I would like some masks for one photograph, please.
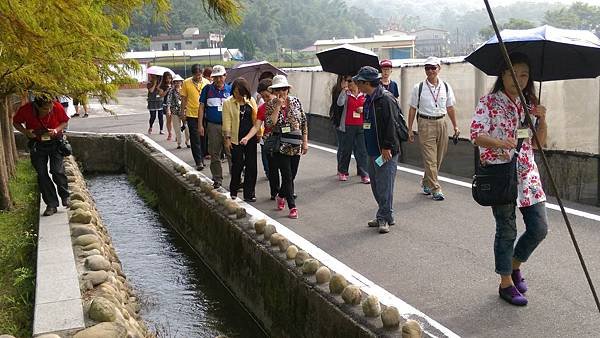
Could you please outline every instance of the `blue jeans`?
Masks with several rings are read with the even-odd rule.
[[[375,162],[376,157],[370,156],[368,159],[368,167],[369,175],[371,180],[370,184],[375,199],[378,205],[378,210],[376,214],[376,220],[385,221],[389,223],[394,223],[392,212],[394,185],[397,168],[398,155],[394,155],[392,159],[386,162],[380,167]]]
[[[496,223],[496,230],[494,246],[495,264],[495,269],[498,274],[503,275],[510,275],[512,272],[512,258],[525,263],[529,257],[546,236],[548,228],[545,203],[541,202],[528,207],[519,208],[521,212],[525,224],[526,230],[518,240],[515,247],[514,244],[517,234],[515,204],[493,206],[492,210]]]
[[[367,155],[366,146],[364,138],[364,131],[362,126],[345,126],[345,132],[337,131],[338,135],[338,153],[337,157],[338,161],[338,172],[347,175],[349,174],[349,166],[352,153],[354,152],[356,163],[357,161],[357,171],[360,176],[363,177],[368,175],[367,170]]]

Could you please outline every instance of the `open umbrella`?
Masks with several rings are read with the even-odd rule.
[[[508,53],[519,52],[528,56],[532,63],[533,72],[529,75],[536,81],[547,81],[586,78],[594,78],[600,75],[600,39],[588,31],[560,29],[551,26],[545,25],[537,28],[522,30],[502,30],[500,34],[506,46]],[[500,75],[504,61],[498,45],[498,38],[494,36],[464,59],[489,75]]]
[[[266,61],[253,61],[241,63],[232,68],[227,71],[227,77],[228,81],[232,81],[239,77],[242,77],[248,81],[251,87],[251,91],[256,91],[258,84],[258,80],[261,74],[265,72],[270,72],[274,75],[281,75],[288,76],[285,72]]]
[[[380,70],[378,55],[367,49],[347,44],[339,46],[335,47],[319,52],[316,54],[323,69],[323,71],[341,75],[355,75],[362,66],[371,66],[379,70]]]
[[[172,70],[166,67],[160,66],[151,66],[146,69],[147,74],[150,74],[162,76],[166,72],[170,72],[174,77],[175,73]]]

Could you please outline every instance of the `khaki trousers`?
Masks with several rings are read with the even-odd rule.
[[[445,118],[434,120],[419,118],[418,123],[419,142],[423,161],[424,171],[423,186],[430,188],[433,193],[441,192],[441,187],[438,181],[438,173],[447,150],[448,142],[448,132]]]
[[[222,184],[223,178],[223,173],[221,163],[221,154],[225,152],[228,164],[229,172],[231,172],[231,155],[229,150],[224,147],[224,138],[222,134],[222,125],[209,122],[208,121],[206,130],[208,137],[208,151],[211,157],[210,165],[210,169],[213,181]]]

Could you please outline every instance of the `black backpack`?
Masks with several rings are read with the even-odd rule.
[[[398,138],[399,142],[404,142],[408,141],[409,137],[409,132],[405,120],[403,113],[400,106],[398,102],[391,92],[387,91],[384,91],[384,95],[388,96],[388,98],[392,100],[396,104],[392,105],[397,109],[393,109],[392,114],[393,121],[395,125],[396,134]]]

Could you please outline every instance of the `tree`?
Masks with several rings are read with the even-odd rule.
[[[240,49],[244,56],[245,60],[250,60],[254,58],[255,52],[255,47],[252,39],[238,28],[229,31],[225,36],[223,40],[223,45],[227,48],[235,48]]]
[[[522,19],[510,18],[508,22],[507,22],[498,26],[499,30],[508,29],[527,29],[534,28],[535,24],[527,20]],[[491,25],[487,27],[480,30],[479,34],[482,39],[486,40],[492,37],[495,33],[493,28]]]
[[[14,146],[14,136],[12,132],[12,110],[8,108],[8,99],[13,95],[29,91],[37,95],[51,96],[91,92],[105,101],[114,96],[120,82],[128,82],[127,70],[138,66],[133,62],[122,61],[122,54],[127,50],[128,40],[124,33],[130,23],[132,14],[146,4],[152,4],[154,21],[167,23],[166,13],[170,7],[169,0],[6,0],[1,0],[0,5],[0,29],[2,36],[0,43],[0,129],[2,148],[0,155],[0,166],[10,170],[0,170],[0,209],[7,209],[12,205],[6,187],[14,161],[7,153]],[[203,4],[210,17],[220,17],[224,22],[236,24],[241,21],[238,11],[239,5],[238,0],[196,0]]]
[[[594,32],[596,35],[600,34],[600,7],[580,2],[576,2],[569,7],[565,7],[560,9],[547,11],[544,18],[545,23],[559,28],[587,30]]]

